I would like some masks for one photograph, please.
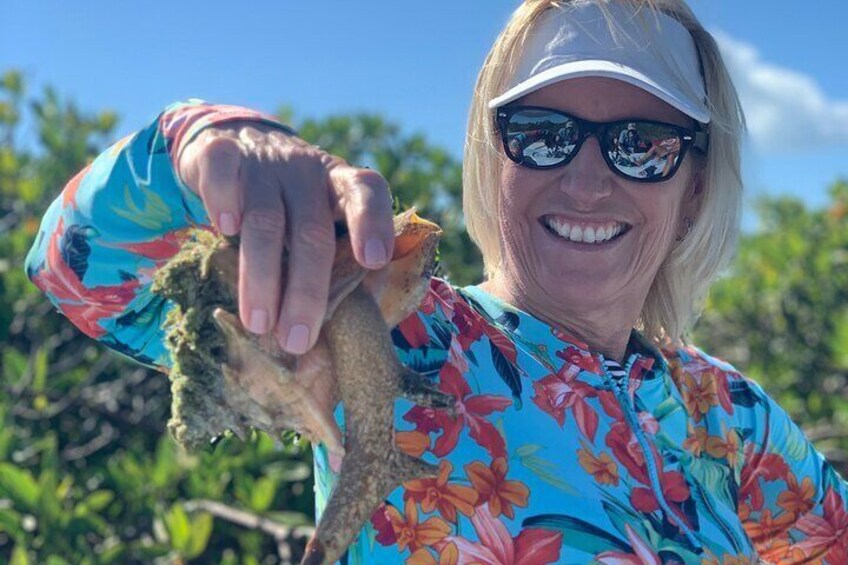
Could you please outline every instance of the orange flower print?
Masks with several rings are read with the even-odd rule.
[[[602,452],[599,456],[595,456],[584,444],[584,447],[578,450],[578,459],[581,466],[585,471],[593,476],[596,482],[600,484],[617,486],[619,482],[619,474],[617,465],[609,454]]]
[[[786,535],[785,536],[775,537],[766,544],[757,546],[757,550],[760,556],[760,558],[773,565],[794,565],[798,563],[807,563],[811,562],[807,554],[791,540],[790,536]],[[821,565],[821,560],[816,560],[812,562]]]
[[[411,431],[398,431],[395,435],[395,443],[400,450],[409,455],[415,457],[421,457],[430,447],[430,436],[416,429]]]
[[[720,560],[714,556],[714,555],[708,558],[702,559],[701,565],[753,565],[754,562],[748,557],[739,555],[735,556],[725,553]]]
[[[758,520],[749,520],[743,523],[743,526],[750,539],[756,543],[761,543],[781,534],[791,527],[795,520],[795,516],[790,513],[782,513],[777,517],[773,517],[770,509],[765,509],[760,516]]]
[[[439,517],[431,517],[422,523],[418,523],[418,509],[413,499],[407,499],[404,508],[404,516],[393,506],[386,507],[385,514],[388,519],[394,534],[399,551],[404,551],[408,546],[413,553],[423,546],[431,546],[449,535],[452,526]]]
[[[477,502],[478,494],[473,488],[447,482],[453,468],[451,463],[443,460],[439,466],[439,474],[438,478],[417,479],[404,482],[403,486],[405,487],[404,500],[411,499],[420,504],[423,512],[430,513],[437,509],[444,518],[453,523],[457,522],[457,510],[468,517],[474,513],[474,507]]]
[[[663,349],[663,354],[668,360],[668,365],[671,378],[678,389],[683,389],[684,382],[684,376],[683,367],[681,361],[675,356],[671,350]]]
[[[787,484],[788,490],[781,493],[778,497],[778,505],[785,510],[796,515],[800,515],[804,514],[814,506],[815,488],[810,477],[805,477],[799,486],[797,479],[794,474],[790,474],[787,478]]]
[[[438,561],[434,558],[432,552],[425,548],[422,548],[415,551],[406,561],[406,565],[458,565],[459,561],[459,555],[456,544],[452,542],[447,543],[441,542],[438,556]]]
[[[724,438],[717,436],[709,436],[706,441],[705,450],[711,456],[718,459],[726,459],[731,467],[735,468],[738,461],[740,445],[738,434],[734,429],[731,429]]]
[[[684,373],[683,399],[688,411],[696,422],[700,422],[704,415],[713,407],[718,405],[718,388],[716,380],[712,373],[704,372],[700,374],[700,382],[696,380],[694,376],[688,373]]]
[[[736,380],[744,380],[742,376],[737,373],[728,373],[723,371],[711,363],[704,359],[700,359],[695,356],[684,364],[679,370],[689,379],[694,378],[700,383],[701,387],[708,387],[716,393],[717,397],[717,402],[727,414],[732,415],[734,411],[728,379],[732,378]],[[676,380],[679,387],[681,379],[679,376]]]
[[[487,502],[492,515],[497,518],[501,513],[513,520],[514,516],[513,506],[528,507],[529,488],[520,481],[505,480],[507,472],[507,463],[505,458],[499,457],[493,460],[489,468],[480,462],[474,462],[463,467],[479,495],[477,505],[481,505]]]
[[[725,443],[727,447],[727,453],[726,457],[730,465],[735,469],[737,466],[742,449],[740,438],[738,432],[734,429],[730,429],[725,438]]]
[[[696,457],[700,457],[703,452],[706,448],[708,435],[706,428],[699,426],[693,428],[695,429],[690,428],[690,434],[684,442],[682,446]]]
[[[753,561],[749,557],[741,555],[733,556],[729,554],[725,554],[722,558],[722,565],[752,565]]]

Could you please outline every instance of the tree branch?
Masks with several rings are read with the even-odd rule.
[[[208,512],[214,516],[249,529],[257,529],[273,537],[277,545],[279,557],[286,563],[291,563],[291,545],[294,541],[307,539],[312,536],[315,530],[314,526],[301,526],[292,528],[260,515],[240,509],[234,508],[213,500],[203,499],[196,499],[183,502],[186,511],[191,512],[198,510]]]
[[[83,445],[68,447],[61,451],[61,455],[65,461],[71,461],[85,458],[106,446],[114,439],[120,435],[107,421],[102,424],[100,434],[88,442]]]

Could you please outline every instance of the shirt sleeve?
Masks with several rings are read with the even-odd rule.
[[[735,407],[744,409],[738,414],[743,442],[744,464],[742,468],[738,500],[738,511],[746,530],[762,558],[770,562],[820,562],[834,565],[848,562],[848,487],[842,478],[817,450],[783,409],[755,382],[741,377],[735,382],[730,381]]]
[[[161,327],[171,303],[150,291],[153,274],[179,250],[192,228],[212,229],[202,201],[177,177],[175,165],[184,146],[206,127],[233,121],[259,121],[275,126],[289,133],[293,131],[270,116],[243,107],[209,104],[197,98],[169,105],[148,127],[115,143],[71,179],[44,215],[38,234],[25,262],[27,276],[69,320],[83,332],[118,352],[148,366],[167,371],[171,364]]]

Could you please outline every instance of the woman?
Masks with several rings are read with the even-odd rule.
[[[404,450],[441,465],[438,479],[408,481],[391,495],[349,551],[353,563],[657,563],[848,562],[847,486],[761,388],[725,364],[682,342],[711,281],[730,258],[737,234],[740,202],[739,145],[743,122],[738,102],[714,42],[681,0],[630,2],[528,0],[517,10],[489,54],[475,89],[464,160],[464,201],[468,231],[483,253],[487,279],[480,285],[457,289],[436,278],[418,311],[393,332],[400,359],[417,370],[430,369],[441,390],[456,396],[457,415],[397,402],[397,442]],[[358,262],[379,269],[393,250],[386,182],[374,171],[355,168],[304,143],[269,118],[243,109],[190,102],[169,107],[151,127],[119,143],[71,181],[49,212],[26,266],[32,279],[87,333],[145,363],[168,366],[158,325],[165,306],[148,293],[149,275],[175,251],[185,226],[211,222],[220,232],[242,235],[239,307],[243,324],[258,334],[274,331],[284,348],[299,354],[313,346],[326,303],[335,216],[347,220]],[[615,141],[632,122],[644,137],[674,136],[682,147],[672,166],[646,179],[614,161]],[[571,151],[533,161],[507,141],[532,122],[576,125],[579,136]],[[325,448],[316,446],[319,516],[334,476]],[[76,226],[93,226],[82,260],[68,264],[67,234]],[[281,297],[279,258],[284,242],[292,251],[288,285]]]

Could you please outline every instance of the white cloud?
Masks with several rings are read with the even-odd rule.
[[[755,47],[719,31],[713,31],[738,91],[747,120],[750,137],[755,149],[762,152],[815,150],[836,145],[848,145],[848,101],[829,99],[811,76],[764,61]]]

